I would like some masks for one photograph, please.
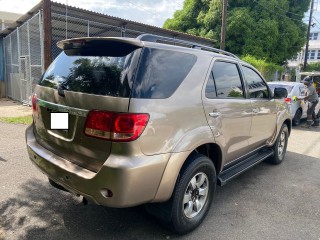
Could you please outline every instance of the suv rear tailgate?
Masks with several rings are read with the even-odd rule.
[[[50,66],[41,79],[35,90],[37,101],[36,105],[37,109],[34,115],[34,130],[37,141],[44,147],[51,151],[55,154],[80,166],[96,172],[99,170],[110,154],[112,141],[89,136],[84,133],[87,115],[92,110],[98,110],[112,112],[128,112],[131,91],[137,66],[141,51],[141,44],[138,42],[126,41],[122,39],[110,38],[85,38],[83,39],[75,39],[63,41],[58,44],[65,49]],[[69,119],[69,130],[51,130],[51,124],[52,112],[63,112],[68,113]]]
[[[84,134],[84,130],[86,121],[86,117],[90,109],[122,112],[126,112],[128,107],[129,102],[129,98],[118,98],[85,94],[73,92],[65,92],[65,97],[63,98],[53,89],[45,87],[37,86],[36,90],[38,99],[37,104],[38,118],[35,119],[35,130],[37,141],[43,146],[57,155],[66,159],[78,165],[93,171],[97,172],[109,156],[111,148],[111,141],[91,137]],[[50,124],[51,120],[51,112],[68,112],[69,116],[69,130],[51,130]]]

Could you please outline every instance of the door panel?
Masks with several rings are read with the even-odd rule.
[[[223,164],[230,162],[238,158],[247,153],[248,141],[250,134],[252,111],[251,101],[245,98],[244,86],[239,73],[239,66],[235,63],[216,60],[212,67],[212,69],[203,92],[203,104],[208,123],[215,138],[216,143],[222,148]]]
[[[250,101],[245,99],[241,100],[235,99],[204,99],[204,107],[206,116],[210,127],[212,131],[215,138],[217,144],[222,147],[225,164],[247,153],[248,141],[250,133],[252,110]]]
[[[262,77],[254,70],[247,66],[242,66],[245,82],[247,86],[248,92],[248,96],[251,100],[253,114],[252,117],[252,124],[250,134],[249,145],[249,149],[253,150],[260,146],[265,145],[267,141],[271,139],[276,129],[276,119],[277,113],[276,104],[275,100],[270,98],[270,91]]]
[[[252,125],[250,135],[249,143],[250,151],[262,145],[273,136],[275,130],[276,124],[276,104],[274,99],[270,100],[251,99],[253,110],[252,121]]]

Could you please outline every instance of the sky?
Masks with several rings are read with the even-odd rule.
[[[101,13],[147,24],[162,27],[164,22],[168,18],[172,18],[175,11],[182,8],[184,0],[54,0],[54,1],[73,6]],[[0,0],[0,10],[24,14],[39,2],[41,0]],[[311,32],[320,32],[320,0],[315,0],[316,5],[315,6],[314,16],[318,21],[313,20],[314,26],[311,30]],[[303,21],[308,22],[309,13],[306,13]]]
[[[109,15],[126,19],[151,25],[155,26],[162,27],[165,20],[172,17],[175,11],[181,9],[183,5],[184,0],[115,0],[54,0],[57,2],[81,8]],[[3,11],[19,13],[24,14],[34,6],[41,1],[39,0],[0,0],[0,10]]]

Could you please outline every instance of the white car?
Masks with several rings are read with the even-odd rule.
[[[288,97],[283,100],[289,104],[290,104],[290,111],[292,118],[292,124],[297,127],[300,123],[301,119],[306,118],[307,118],[308,102],[300,101],[302,100],[293,101],[292,97],[296,96],[297,97],[301,97],[305,96],[306,92],[306,88],[304,84],[299,82],[285,82],[280,81],[276,82],[268,82],[269,87],[272,91],[277,87],[283,87],[287,89],[288,91]],[[316,114],[319,110],[320,106],[319,102],[316,107]]]

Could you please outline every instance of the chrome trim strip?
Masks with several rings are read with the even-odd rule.
[[[51,109],[55,111],[62,112],[67,112],[71,114],[76,116],[87,117],[89,111],[87,110],[71,107],[58,104],[53,103],[37,98],[37,104],[40,106]]]

